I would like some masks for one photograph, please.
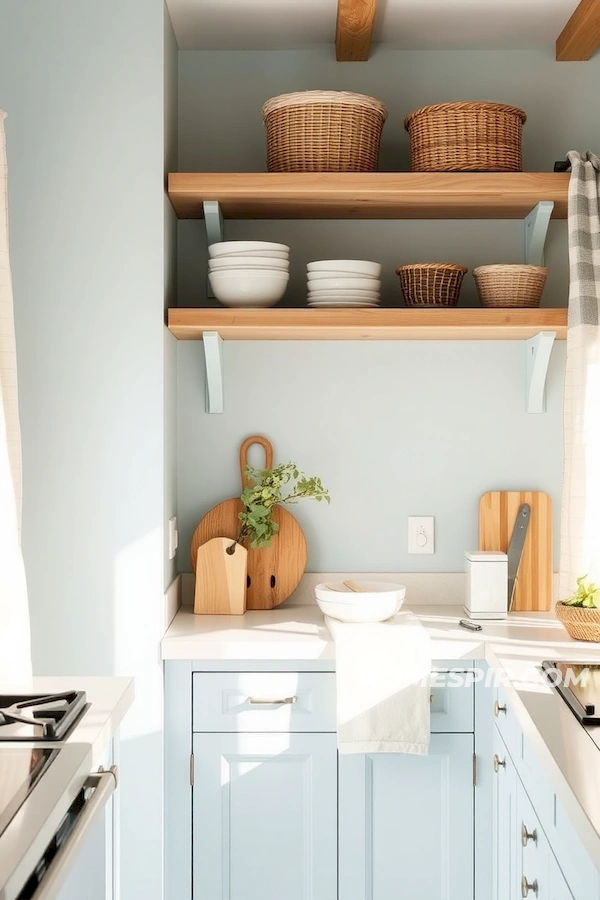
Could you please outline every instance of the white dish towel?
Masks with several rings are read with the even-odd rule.
[[[325,620],[336,645],[337,717],[338,745],[340,753],[367,753],[382,752],[419,754],[428,754],[430,735],[430,692],[431,652],[429,635],[415,615],[409,612],[402,612],[385,623],[349,624],[326,616]]]

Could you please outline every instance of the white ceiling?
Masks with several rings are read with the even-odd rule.
[[[578,0],[379,0],[374,40],[402,49],[494,49],[551,47],[577,5]],[[337,0],[166,0],[180,49],[299,49],[334,43]]]

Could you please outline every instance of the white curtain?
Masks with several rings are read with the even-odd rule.
[[[589,151],[583,156],[573,150],[567,155],[571,165],[568,205],[570,284],[568,318],[564,419],[564,468],[561,522],[561,550],[559,600],[566,597],[575,590],[577,576],[586,576],[600,584],[600,254],[600,158]]]
[[[27,682],[31,676],[30,632],[27,590],[20,541],[21,475],[21,449],[18,407],[16,356],[12,288],[8,240],[7,166],[4,121],[7,113],[0,109],[0,684]]]

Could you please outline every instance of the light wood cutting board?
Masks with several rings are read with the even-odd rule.
[[[248,548],[246,608],[250,610],[274,608],[284,601],[298,585],[306,567],[307,557],[307,547],[304,533],[295,518],[284,508],[280,506],[274,509],[273,518],[279,526],[279,531],[272,539],[268,548]],[[243,511],[239,498],[232,498],[213,507],[200,522],[194,532],[191,544],[191,567],[196,571],[197,553],[200,546],[217,537],[237,539],[240,529],[239,512]],[[273,466],[273,449],[269,441],[262,436],[255,435],[246,439],[240,447],[240,466],[242,487],[246,484],[245,471],[249,447],[259,443],[265,450],[265,469]]]
[[[246,609],[247,549],[227,538],[215,538],[200,546],[197,552],[194,609],[194,614],[227,615],[242,615]]]
[[[552,500],[548,494],[538,491],[491,491],[481,496],[479,504],[479,549],[507,551],[518,510],[523,503],[528,503],[531,507],[530,521],[517,577],[512,610],[517,611],[544,611],[550,609],[553,601],[553,575]]]

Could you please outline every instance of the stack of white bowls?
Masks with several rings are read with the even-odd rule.
[[[358,260],[322,260],[308,263],[308,306],[314,308],[361,308],[376,307],[380,304],[381,265],[375,262]]]
[[[215,243],[209,246],[209,280],[215,296],[224,306],[231,307],[259,308],[272,307],[283,297],[289,280],[289,247],[278,243],[255,241],[228,241]]]

